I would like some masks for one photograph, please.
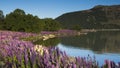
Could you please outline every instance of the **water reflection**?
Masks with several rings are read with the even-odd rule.
[[[97,61],[98,61],[100,66],[103,64],[105,59],[108,59],[117,63],[118,62],[120,62],[120,32],[97,32],[95,33],[88,33],[87,35],[83,35],[71,37],[70,36],[68,37],[55,38],[51,39],[45,41],[39,40],[35,42],[34,43],[34,44],[38,44],[48,46],[54,46],[58,47],[63,51],[65,51],[68,55],[73,56],[87,57],[88,55],[88,53],[91,57],[95,56]]]
[[[93,52],[100,53],[120,53],[120,32],[116,31],[117,32],[113,31],[115,32],[102,32],[88,33],[87,35],[73,36],[66,37],[56,38],[50,39],[45,41],[39,40],[38,39],[35,43],[34,41],[34,44],[38,44],[48,46],[55,46],[59,44],[60,43],[65,46],[77,48],[82,49],[92,50]]]
[[[120,32],[97,32],[95,33],[90,33],[86,35],[73,37],[62,37],[61,40],[61,44],[66,45],[64,46],[69,46],[79,48],[88,49],[98,53],[120,53]]]

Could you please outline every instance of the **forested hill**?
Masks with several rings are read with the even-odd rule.
[[[62,27],[69,28],[78,28],[76,27],[85,28],[91,29],[93,28],[97,29],[98,27],[98,29],[105,28],[110,28],[108,29],[113,28],[120,28],[120,5],[114,5],[108,6],[102,5],[98,5],[88,10],[77,11],[75,12],[66,13],[56,18],[55,20],[59,21],[64,26]],[[82,7],[81,5],[80,7]]]
[[[28,13],[27,15],[24,10],[18,8],[16,9],[12,12],[11,12],[5,16],[4,15],[2,10],[0,10],[0,30],[6,30],[15,31],[26,32],[30,32],[39,33],[41,31],[56,31],[60,29],[61,29],[60,23],[51,18],[47,18],[41,19],[37,16],[33,16],[33,15]]]

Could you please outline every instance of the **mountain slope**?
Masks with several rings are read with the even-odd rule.
[[[59,21],[64,26],[62,27],[68,28],[72,28],[76,26],[80,26],[82,28],[90,28],[88,29],[97,28],[99,29],[104,28],[120,28],[120,5],[115,5],[109,6],[99,5],[97,6],[96,6],[88,10],[79,11],[75,12],[66,13],[56,18],[55,20]]]

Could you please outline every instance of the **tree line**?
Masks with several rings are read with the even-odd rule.
[[[36,16],[34,16],[31,14],[27,14],[23,11],[25,10],[19,9],[15,9],[14,11],[10,13],[5,16],[4,15],[2,11],[0,9],[0,30],[7,30],[16,31],[29,32],[33,32],[48,31],[55,31],[61,29],[61,27],[60,23],[51,18],[49,18],[41,19]]]

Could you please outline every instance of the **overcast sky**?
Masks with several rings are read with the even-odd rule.
[[[0,3],[0,11],[1,9],[4,13],[4,15],[9,13],[16,9],[17,8],[23,9],[26,13],[30,13],[31,14],[36,15],[40,18],[47,18],[45,17],[51,18],[55,18],[59,16],[64,13],[76,11],[82,10],[89,9],[95,6],[96,5],[120,5],[120,0],[1,0]]]

